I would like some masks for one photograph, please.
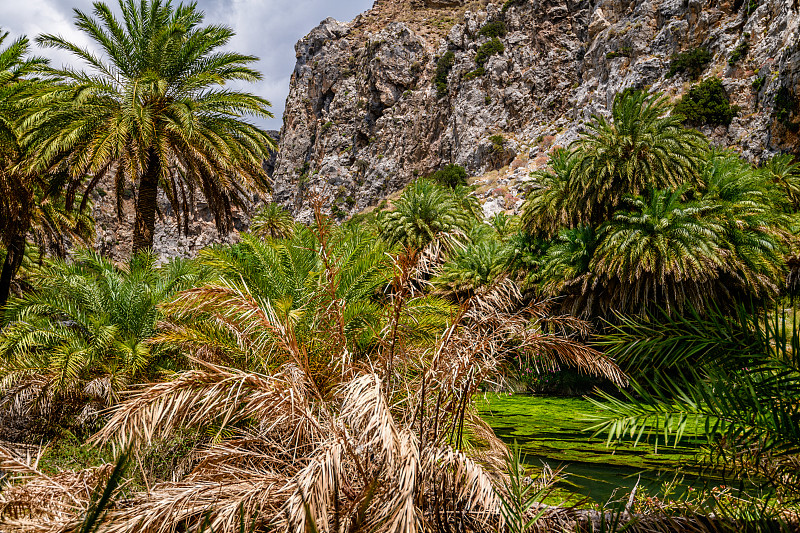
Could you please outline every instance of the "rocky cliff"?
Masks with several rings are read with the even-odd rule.
[[[416,176],[429,174],[445,164],[459,163],[475,176],[488,213],[518,207],[529,171],[545,165],[549,148],[570,143],[593,113],[606,113],[617,91],[630,87],[660,91],[677,100],[692,86],[686,75],[667,76],[674,54],[701,47],[712,54],[700,77],[718,76],[739,113],[730,126],[704,129],[716,145],[731,146],[755,162],[778,151],[800,150],[795,124],[800,121],[797,103],[800,96],[800,8],[798,0],[511,0],[502,5],[454,0],[378,0],[371,10],[348,23],[327,19],[296,45],[297,64],[291,80],[274,179],[274,198],[301,214],[305,190],[322,186],[331,198],[331,211],[338,216],[360,211],[401,188]]]

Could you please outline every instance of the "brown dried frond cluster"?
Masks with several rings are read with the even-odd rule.
[[[78,471],[66,471],[50,476],[39,471],[37,465],[41,455],[41,449],[35,457],[29,453],[22,456],[18,451],[5,444],[0,446],[0,469],[8,475],[12,475],[0,492],[0,514],[3,518],[1,530],[7,533],[44,531],[61,531],[65,526],[74,522],[75,518],[88,509],[95,487],[107,479],[114,467],[110,464]]]

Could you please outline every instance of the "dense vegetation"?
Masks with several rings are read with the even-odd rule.
[[[697,80],[713,58],[711,54],[706,48],[695,48],[674,55],[671,62],[667,77],[671,77],[677,74],[686,74],[691,80]]]
[[[183,188],[198,185],[222,219],[238,193],[262,183],[261,159],[272,145],[265,133],[240,117],[266,115],[266,102],[248,93],[219,88],[224,80],[258,80],[249,56],[221,51],[233,35],[228,28],[204,25],[195,5],[121,2],[122,21],[98,3],[92,17],[77,11],[78,27],[103,46],[104,58],[95,57],[58,37],[44,35],[39,42],[72,52],[90,63],[89,71],[58,70],[29,55],[25,38],[0,50],[0,223],[3,227],[0,350],[0,431],[19,443],[53,442],[53,451],[35,459],[0,445],[0,467],[18,474],[0,494],[3,531],[218,531],[520,531],[563,525],[562,509],[539,507],[556,477],[546,471],[527,481],[520,461],[482,419],[473,400],[480,391],[544,387],[541,375],[569,375],[598,387],[595,428],[610,441],[679,443],[691,421],[695,438],[705,438],[703,465],[737,479],[743,492],[728,500],[706,491],[660,503],[632,492],[617,512],[575,511],[577,527],[677,524],[697,530],[733,530],[796,521],[800,448],[800,337],[796,317],[800,164],[782,154],[754,166],[731,151],[712,148],[702,134],[685,126],[694,117],[662,96],[631,90],[617,95],[609,117],[594,116],[574,144],[553,149],[519,217],[502,213],[486,221],[463,168],[452,165],[408,185],[391,206],[336,225],[320,192],[309,193],[314,221],[303,225],[277,204],[262,205],[238,243],[209,247],[195,259],[163,262],[149,252],[155,193],[160,186],[183,215]],[[79,246],[91,240],[88,194],[107,172],[136,184],[139,198],[132,258],[121,266]],[[496,25],[475,61],[480,66],[503,50]],[[86,464],[59,473],[44,467],[64,459],[66,442]],[[675,59],[676,72],[701,70],[706,56],[697,51]],[[444,55],[436,79],[445,85],[452,58]]]
[[[737,107],[730,104],[729,97],[719,78],[712,77],[704,80],[700,83],[691,87],[687,94],[683,96],[675,106],[675,111],[685,117],[686,124],[694,126],[710,125],[715,126],[721,125],[728,126],[739,111]]]

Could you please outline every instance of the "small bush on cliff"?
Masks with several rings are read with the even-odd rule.
[[[632,48],[628,46],[623,46],[617,50],[610,52],[606,54],[606,59],[611,60],[620,57],[631,57],[633,52]]]
[[[667,75],[668,78],[680,73],[686,73],[692,79],[696,79],[700,76],[712,59],[711,53],[707,50],[703,48],[696,48],[673,56],[669,71]]]
[[[507,0],[503,5],[501,9],[501,13],[505,14],[510,8],[516,5],[520,5],[525,1],[523,0]]]
[[[476,55],[475,62],[479,67],[483,67],[487,62],[491,56],[502,53],[506,50],[503,44],[499,39],[495,37],[488,42],[479,47]]]
[[[430,178],[437,183],[454,189],[459,186],[463,186],[467,185],[467,173],[463,166],[451,164],[433,173]]]
[[[737,62],[746,57],[749,51],[749,44],[747,41],[743,41],[734,49],[729,58],[728,63],[730,66],[734,66]]]
[[[796,132],[800,129],[800,125],[791,121],[791,116],[793,112],[798,110],[798,100],[788,87],[782,86],[778,91],[775,97],[775,114],[777,121],[791,131]]]
[[[485,70],[482,66],[464,75],[464,80],[467,81],[480,77],[485,75]]]
[[[447,78],[455,62],[455,54],[451,51],[447,51],[438,61],[434,81],[434,85],[436,86],[439,97],[444,97],[447,93]]]
[[[500,37],[506,36],[508,32],[506,24],[502,21],[494,21],[488,23],[480,29],[479,35],[491,38]]]
[[[489,139],[492,143],[492,153],[500,153],[505,150],[505,146],[506,140],[504,136],[500,134],[496,134],[489,137]]]
[[[719,78],[709,78],[694,86],[690,90],[675,106],[675,112],[685,117],[685,123],[693,126],[710,125],[729,125],[739,110],[738,106],[731,106],[728,96]]]

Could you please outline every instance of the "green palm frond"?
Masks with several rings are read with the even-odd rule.
[[[337,228],[328,236],[326,267],[317,233],[298,225],[289,238],[262,240],[252,235],[244,235],[238,245],[214,247],[201,252],[201,262],[217,273],[218,281],[183,293],[165,307],[170,322],[159,340],[181,347],[199,359],[224,362],[228,364],[273,368],[292,358],[305,364],[327,364],[332,342],[340,335],[345,339],[342,348],[357,356],[370,350],[377,341],[385,320],[381,292],[391,279],[392,269],[385,245],[371,234],[351,228]]]
[[[740,305],[732,315],[711,307],[702,315],[693,310],[681,316],[673,316],[657,311],[646,318],[626,319],[602,340],[609,354],[618,358],[633,371],[632,388],[619,399],[604,393],[596,404],[606,410],[595,430],[607,433],[610,441],[631,435],[637,439],[662,439],[669,444],[677,442],[689,424],[696,424],[707,435],[710,466],[779,490],[785,498],[800,499],[798,469],[800,462],[800,334],[797,310]],[[647,427],[660,427],[656,435]]]
[[[263,238],[285,238],[292,235],[295,222],[289,213],[283,208],[277,204],[273,203],[267,203],[258,210],[253,217],[252,224],[252,232],[257,235]]]
[[[581,216],[570,204],[570,189],[575,179],[577,169],[580,159],[578,152],[557,147],[551,154],[548,164],[549,168],[537,171],[532,174],[537,182],[539,187],[530,192],[523,206],[522,225],[528,233],[546,238],[551,238],[557,235],[562,228],[571,227]]]
[[[474,197],[468,195],[459,195],[429,180],[421,179],[410,184],[396,203],[393,210],[387,213],[381,220],[381,225],[384,236],[391,243],[399,243],[410,249],[420,251],[446,234],[468,231],[474,219]]]
[[[461,250],[457,251],[453,256],[442,265],[432,281],[433,286],[441,293],[453,296],[460,300],[470,297],[481,290],[493,286],[496,282],[507,274],[510,250],[501,243],[493,239],[487,239],[475,243],[471,243]]]
[[[794,211],[800,210],[800,163],[792,154],[781,154],[773,157],[766,161],[761,170],[766,180],[779,187],[782,192]]]
[[[187,289],[202,280],[202,273],[187,261],[178,260],[159,268],[153,255],[136,255],[125,268],[118,266],[93,251],[77,252],[74,262],[52,261],[31,270],[28,278],[36,289],[20,298],[10,300],[7,310],[9,322],[0,332],[0,376],[3,381],[4,405],[16,401],[5,384],[17,383],[24,375],[49,382],[49,394],[55,394],[54,398],[83,396],[87,383],[100,378],[109,379],[112,384],[111,396],[136,381],[155,376],[159,370],[159,359],[166,355],[163,349],[148,343],[156,332],[160,315],[157,306],[177,292]]]

